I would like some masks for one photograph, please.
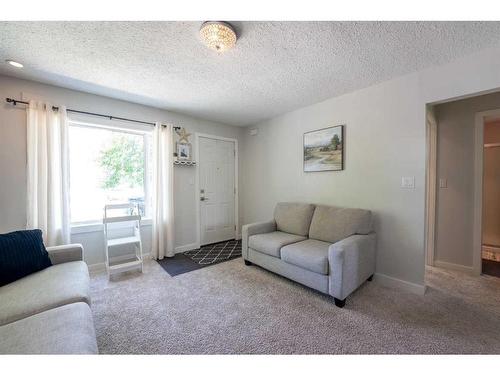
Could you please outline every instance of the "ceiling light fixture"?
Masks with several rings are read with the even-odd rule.
[[[6,60],[6,62],[13,66],[17,68],[23,68],[23,64],[20,63],[12,60]]]
[[[234,28],[229,23],[220,21],[208,21],[203,23],[200,29],[200,35],[202,39],[206,46],[218,52],[222,52],[226,51],[230,49],[235,45],[237,37]]]

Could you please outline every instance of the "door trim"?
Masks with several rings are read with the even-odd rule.
[[[435,253],[436,203],[437,185],[436,181],[437,177],[437,127],[438,125],[434,111],[432,107],[428,107],[426,111],[426,165],[426,212],[425,235],[426,265],[433,266],[435,265]]]
[[[474,199],[473,232],[473,273],[476,275],[480,275],[482,271],[482,233],[483,179],[483,165],[484,143],[484,122],[489,117],[500,117],[500,109],[493,110],[475,113],[474,144]]]
[[[235,156],[234,165],[234,184],[235,188],[234,201],[235,229],[234,236],[235,234],[235,239],[240,239],[241,235],[239,229],[239,190],[238,167],[239,156],[238,155],[238,140],[234,138],[228,138],[219,136],[196,132],[195,137],[194,154],[196,162],[195,185],[196,213],[196,224],[197,242],[200,247],[201,245],[201,227],[200,196],[200,177],[199,143],[199,138],[206,138],[225,141],[234,143]]]

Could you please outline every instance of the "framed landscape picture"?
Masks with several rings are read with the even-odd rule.
[[[304,133],[303,140],[303,150],[304,154],[303,158],[304,172],[331,171],[338,171],[344,169],[344,125],[337,126],[326,128]]]

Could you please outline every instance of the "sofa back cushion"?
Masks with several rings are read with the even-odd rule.
[[[30,274],[44,269],[52,265],[47,251],[43,243],[42,234],[41,230],[38,229],[34,230],[26,230],[13,232],[5,234],[0,234],[0,286],[10,283]]]
[[[311,223],[309,233],[309,238],[327,242],[334,243],[355,234],[369,234],[372,230],[372,218],[371,211],[362,209],[344,208],[335,207],[323,205],[317,205]]]
[[[311,219],[316,205],[304,203],[282,202],[276,205],[274,213],[274,219],[275,219],[278,231],[289,233],[301,236],[307,236],[311,222]]]

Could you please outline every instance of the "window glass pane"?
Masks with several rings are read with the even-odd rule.
[[[147,139],[150,135],[136,134],[94,127],[72,125],[69,132],[70,150],[70,186],[71,222],[97,221],[102,219],[104,204],[129,203],[137,204],[141,216],[146,216],[148,209],[148,197],[146,197],[147,186],[150,173],[144,171],[147,165],[146,156],[150,153],[145,151],[150,143]]]

